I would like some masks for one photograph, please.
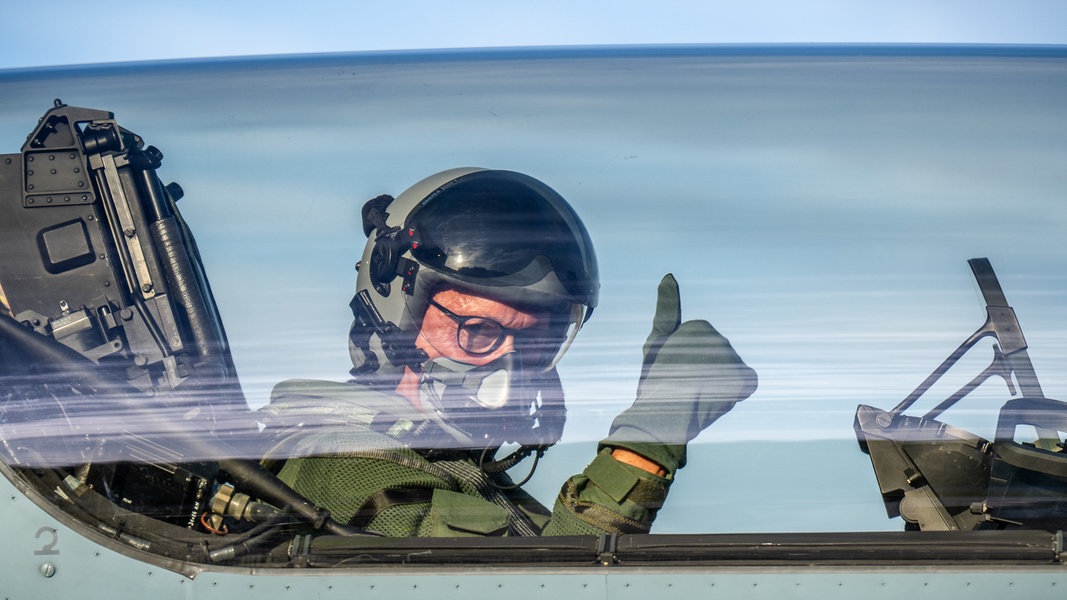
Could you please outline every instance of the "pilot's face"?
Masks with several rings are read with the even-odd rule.
[[[518,308],[502,302],[454,289],[443,289],[432,295],[432,302],[425,313],[416,346],[426,352],[430,359],[446,358],[470,365],[481,366],[515,350],[515,334],[547,329],[549,319],[545,315]],[[499,339],[495,344],[491,338],[497,338],[495,325],[499,325]],[[486,339],[479,341],[470,336],[489,335]],[[464,323],[463,328],[456,318],[460,318]]]
[[[429,361],[444,358],[475,367],[486,365],[513,351],[524,364],[541,366],[558,352],[563,336],[549,325],[554,321],[550,313],[521,308],[503,302],[451,288],[447,288],[434,293],[425,313],[415,345],[426,353]],[[398,394],[410,400],[416,408],[423,410],[419,389],[421,376],[406,366],[396,390]]]

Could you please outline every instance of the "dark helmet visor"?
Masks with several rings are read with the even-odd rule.
[[[595,307],[599,285],[596,259],[586,228],[566,201],[550,188],[535,179],[518,173],[503,171],[479,171],[458,178],[444,185],[428,196],[409,215],[405,228],[412,237],[412,254],[417,261],[436,270],[467,280],[492,285],[494,280],[505,280],[527,269],[541,257],[546,261],[574,302]],[[539,279],[548,274],[547,268],[531,275]],[[512,281],[504,285],[524,284]]]

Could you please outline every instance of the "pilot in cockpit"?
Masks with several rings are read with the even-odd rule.
[[[534,178],[516,172],[458,168],[428,177],[396,198],[380,195],[363,208],[363,226],[368,239],[359,267],[349,344],[354,366],[350,383],[298,380],[279,383],[262,415],[280,478],[343,523],[385,536],[556,535],[648,532],[678,470],[686,463],[686,443],[756,389],[756,374],[707,321],[681,321],[678,286],[671,274],[663,278],[634,404],[617,416],[589,466],[565,482],[551,512],[522,490],[504,471],[531,455],[534,461],[560,438],[565,417],[563,390],[555,366],[598,303],[599,277],[593,245],[578,215],[558,193]],[[501,448],[516,448],[500,458]]]

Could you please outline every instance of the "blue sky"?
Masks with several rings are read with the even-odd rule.
[[[272,0],[223,2],[196,0],[179,3],[124,3],[121,7],[70,0],[55,0],[45,3],[9,3],[0,22],[0,68],[218,56],[434,48],[600,44],[749,43],[940,43],[1067,44],[1067,3],[1056,0],[896,1],[813,0],[801,3],[778,0],[751,0],[745,3],[699,0],[655,2],[631,0],[545,0],[536,3],[495,0],[455,0],[445,3],[405,0],[386,2],[315,0],[298,2]]]

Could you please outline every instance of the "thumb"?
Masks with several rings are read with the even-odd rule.
[[[680,322],[680,295],[677,282],[673,275],[668,273],[662,279],[659,285],[656,311],[653,322],[652,335],[660,336],[669,335],[678,329]]]
[[[656,349],[661,346],[666,337],[673,333],[678,329],[680,322],[680,297],[678,285],[673,275],[669,273],[662,278],[658,288],[657,304],[651,331],[643,347],[646,369]]]

